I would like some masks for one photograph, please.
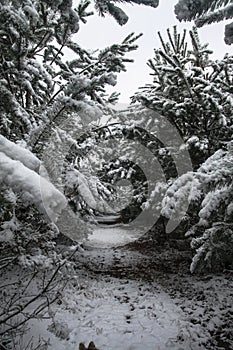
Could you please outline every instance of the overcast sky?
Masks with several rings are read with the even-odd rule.
[[[175,25],[181,30],[191,28],[193,24],[184,22],[180,23],[175,17],[174,12],[174,6],[179,0],[160,0],[160,5],[157,9],[140,5],[121,5],[129,17],[128,23],[123,26],[119,26],[113,18],[108,16],[101,18],[96,14],[88,18],[87,24],[82,24],[79,33],[75,36],[75,40],[84,48],[97,49],[101,49],[114,43],[120,43],[130,32],[141,33],[145,34],[138,41],[139,49],[128,54],[128,57],[133,58],[136,62],[128,64],[128,68],[126,73],[122,73],[118,75],[118,85],[108,90],[121,92],[120,102],[125,103],[130,102],[129,98],[133,93],[137,91],[138,87],[150,82],[152,78],[148,75],[150,71],[146,64],[149,58],[153,58],[153,49],[160,47],[157,32],[160,31],[166,35],[166,29]],[[226,23],[220,23],[207,26],[199,30],[200,37],[203,42],[210,42],[209,48],[214,51],[214,57],[218,58],[222,58],[226,52],[233,54],[233,46],[224,45],[224,27]]]

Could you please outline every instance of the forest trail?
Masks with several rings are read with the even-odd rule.
[[[78,350],[78,345],[81,341],[87,345],[92,340],[100,350],[154,350],[177,349],[177,339],[182,338],[180,350],[191,350],[189,333],[184,334],[185,315],[176,301],[172,299],[156,279],[152,281],[147,281],[128,272],[129,267],[135,265],[137,272],[137,264],[138,254],[131,253],[117,248],[102,248],[90,246],[80,254],[77,263],[78,284],[75,289],[67,289],[64,296],[64,302],[57,307],[55,319],[58,328],[54,332],[64,339],[59,339],[48,333],[43,335],[50,336],[51,350]],[[110,232],[114,228],[109,228]]]
[[[233,341],[231,337],[233,326],[233,309],[232,305],[233,293],[233,282],[232,275],[208,275],[204,277],[192,276],[188,273],[188,268],[182,265],[178,268],[180,258],[167,250],[160,250],[135,249],[134,245],[117,246],[119,242],[122,244],[134,239],[137,234],[133,234],[126,225],[119,224],[111,226],[105,225],[97,226],[92,237],[75,256],[74,282],[64,291],[61,303],[52,305],[50,312],[54,315],[52,325],[51,319],[35,320],[30,321],[30,330],[25,340],[25,344],[31,339],[49,339],[49,346],[45,350],[78,350],[80,342],[87,344],[93,340],[99,350],[221,350],[229,350],[233,348]]]
[[[135,230],[130,229],[129,225],[120,223],[109,225],[106,218],[106,224],[102,223],[95,227],[93,231],[93,234],[89,236],[86,245],[89,246],[99,248],[107,248],[123,246],[138,239],[141,235],[140,231],[136,232]]]
[[[180,273],[165,270],[171,262],[171,258],[160,253],[152,255],[143,253],[128,247],[116,247],[117,244],[133,239],[133,235],[126,226],[115,225],[111,226],[97,227],[92,238],[85,246],[83,251],[79,252],[76,260],[77,284],[72,288],[66,290],[62,304],[55,306],[55,326],[50,333],[44,327],[46,323],[36,323],[32,330],[42,332],[44,338],[49,337],[51,345],[47,350],[77,350],[80,342],[88,343],[94,341],[99,350],[163,350],[172,349],[176,350],[231,349],[224,341],[225,335],[230,326],[229,322],[229,313],[232,309],[232,278],[227,279],[220,276],[209,276],[203,280],[197,277],[191,276],[186,272]],[[221,343],[214,338],[214,331],[222,331]],[[100,248],[100,244],[105,244],[104,248]],[[177,262],[173,261],[174,269]]]

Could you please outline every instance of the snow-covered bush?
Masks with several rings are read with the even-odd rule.
[[[233,226],[232,222],[233,216],[233,185],[232,181],[233,167],[233,156],[232,143],[229,143],[227,151],[219,150],[212,156],[196,171],[185,174],[176,180],[168,189],[162,203],[162,214],[169,219],[185,218],[186,214],[183,208],[187,203],[198,203],[198,222],[189,229],[186,233],[186,237],[191,237],[191,247],[196,251],[191,265],[191,272],[207,270],[216,270],[225,268],[232,264],[233,258]]]
[[[5,255],[1,255],[0,263],[1,273],[1,288],[0,293],[1,297],[0,314],[0,344],[3,349],[21,349],[25,349],[29,342],[31,349],[37,348],[29,339],[34,341],[28,331],[28,324],[33,320],[43,319],[43,317],[53,317],[53,304],[61,299],[63,291],[71,279],[69,265],[66,260],[58,256],[51,256],[49,263],[48,257],[40,256],[31,256],[21,262],[25,268],[16,265],[14,256],[9,256]],[[42,348],[47,350],[46,340]]]

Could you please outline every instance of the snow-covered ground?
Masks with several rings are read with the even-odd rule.
[[[56,306],[55,326],[51,327],[47,321],[40,322],[38,327],[38,321],[31,323],[30,337],[43,333],[43,338],[50,338],[50,345],[48,349],[61,350],[77,350],[80,342],[88,344],[92,339],[100,350],[142,350],[188,349],[202,349],[198,347],[191,347],[189,337],[182,341],[182,348],[177,343],[185,324],[183,312],[157,282],[149,283],[140,279],[136,280],[126,278],[118,278],[84,269],[79,267],[78,271],[79,277],[79,282],[75,289],[65,291],[63,305]],[[116,261],[121,258],[118,251],[116,255],[105,249],[99,250],[93,249],[83,254],[83,262],[88,258],[98,264],[100,268],[109,268]],[[48,332],[48,326],[52,333]]]
[[[154,285],[145,284],[139,281],[129,281],[126,279],[108,278],[100,276],[96,278],[90,277],[80,279],[80,289],[76,291],[67,291],[65,304],[57,310],[56,319],[59,325],[65,323],[70,331],[68,336],[70,340],[61,340],[60,344],[55,346],[57,350],[66,350],[64,349],[77,350],[79,342],[89,343],[92,339],[98,348],[108,350],[113,349],[117,350],[168,349],[173,348],[177,338],[181,330],[182,316],[178,307],[165,292],[158,287]],[[182,349],[189,349],[188,344]],[[51,349],[56,349],[52,345]]]
[[[191,276],[184,271],[178,274],[170,272],[166,273],[158,269],[161,263],[162,255],[152,256],[126,247],[120,248],[110,246],[125,242],[134,237],[125,227],[117,226],[113,227],[98,227],[83,251],[77,254],[76,261],[77,283],[65,291],[61,302],[51,307],[55,316],[51,326],[51,320],[31,321],[27,339],[36,338],[40,335],[45,339],[50,338],[48,350],[78,350],[80,342],[87,344],[93,340],[98,350],[164,350],[168,349],[181,350],[233,349],[232,331],[233,311],[232,305],[233,295],[233,283],[231,274],[200,277]],[[100,248],[100,244],[104,244],[105,248]]]
[[[121,224],[117,224],[109,226],[105,225],[102,225],[98,226],[93,230],[93,234],[88,237],[87,247],[88,246],[105,248],[112,247],[117,247],[122,246],[134,241],[141,236],[140,232],[136,232],[132,230],[127,229],[127,225],[125,225],[123,229]]]

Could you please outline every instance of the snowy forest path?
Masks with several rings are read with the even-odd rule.
[[[77,282],[65,291],[62,303],[56,306],[56,312],[54,318],[55,326],[52,334],[45,329],[41,330],[42,324],[37,322],[32,327],[32,335],[40,330],[45,338],[50,337],[51,347],[47,350],[77,350],[80,342],[87,344],[93,340],[99,350],[164,350],[168,349],[185,350],[222,349],[215,344],[213,348],[206,345],[211,341],[215,341],[213,334],[220,326],[223,331],[229,329],[228,316],[232,306],[232,296],[233,284],[232,279],[219,276],[208,276],[204,279],[190,275],[184,268],[178,274],[176,266],[178,263],[173,256],[166,256],[167,251],[153,251],[135,249],[130,245],[119,247],[108,247],[102,248],[94,244],[84,246],[83,250],[79,251],[75,259],[75,269],[77,273]],[[126,226],[117,225],[109,228],[105,232],[111,233],[113,229],[125,229],[124,235],[129,231]]]
[[[182,266],[183,256],[158,248],[151,251],[144,247],[140,249],[133,241],[140,236],[140,232],[133,232],[126,224],[108,225],[97,225],[86,247],[79,255],[77,263],[77,269],[81,288],[75,296],[76,301],[82,311],[81,319],[73,333],[73,342],[77,338],[86,344],[92,339],[101,350],[140,350],[144,349],[153,350],[177,349],[182,350],[203,350],[212,337],[213,331],[220,323],[227,329],[228,325],[224,323],[231,307],[229,301],[232,297],[230,292],[233,281],[220,277],[209,276],[203,281],[200,277],[190,276],[188,263]],[[216,303],[223,311],[216,311]],[[223,296],[219,301],[219,294]],[[176,268],[180,263],[180,269]],[[214,348],[218,349],[215,343]]]
[[[190,275],[184,267],[177,273],[176,265],[178,264],[179,257],[175,260],[173,255],[165,257],[165,251],[149,252],[139,250],[127,245],[123,247],[102,248],[92,246],[80,253],[77,265],[77,270],[81,276],[79,280],[81,289],[75,296],[76,303],[82,312],[81,319],[75,327],[73,341],[77,338],[87,343],[92,339],[100,350],[161,350],[172,349],[187,350],[220,349],[225,342],[217,340],[214,346],[208,348],[207,344],[214,340],[213,333],[219,327],[224,331],[229,329],[228,316],[232,306],[233,288],[233,282],[231,277],[216,276],[212,275],[205,278]],[[126,235],[128,228],[123,226]],[[172,271],[171,264],[175,270]],[[121,226],[117,226],[118,231]]]
[[[137,231],[130,229],[130,225],[119,223],[112,225],[105,224],[103,223],[98,225],[93,229],[93,233],[88,237],[88,241],[85,245],[93,247],[106,248],[123,246],[140,238],[141,234],[139,230]]]
[[[67,290],[65,297],[66,302],[60,306],[56,314],[57,323],[66,323],[71,331],[69,335],[69,350],[77,350],[79,342],[87,344],[92,340],[100,350],[154,350],[175,348],[181,330],[181,326],[184,322],[184,313],[153,275],[154,282],[145,276],[145,280],[139,273],[139,269],[143,272],[147,268],[145,260],[139,253],[130,251],[126,248],[102,248],[90,246],[79,253],[77,264],[78,284],[75,290]],[[63,341],[56,350],[67,350],[67,341],[62,348]],[[183,350],[192,349],[185,340]],[[145,261],[145,266],[140,265]],[[137,262],[141,261],[139,266]]]

